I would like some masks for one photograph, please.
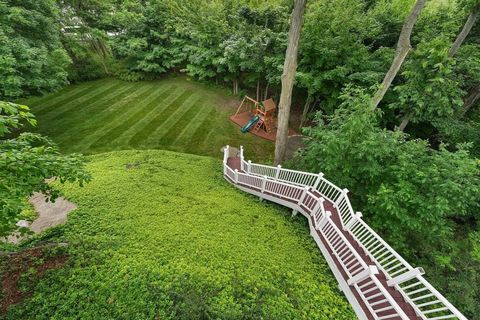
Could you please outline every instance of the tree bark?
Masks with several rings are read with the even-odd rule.
[[[404,131],[406,127],[410,121],[411,119],[414,115],[413,113],[408,113],[404,118],[398,128],[399,131]]]
[[[260,99],[260,79],[257,80],[256,93],[256,100],[259,101]]]
[[[386,74],[380,87],[373,97],[372,104],[372,110],[376,109],[391,85],[393,81],[400,69],[411,48],[410,38],[415,24],[421,12],[425,5],[425,0],[417,0],[412,10],[406,20],[402,28],[399,38],[394,58],[390,68]]]
[[[311,100],[313,100],[311,96],[312,95],[308,95],[306,102],[305,102],[303,110],[299,127],[299,129],[302,128],[305,122],[309,111],[313,101]]]
[[[269,84],[268,79],[265,87],[264,101],[265,100],[269,99],[268,98],[268,94]]]
[[[458,51],[460,47],[463,43],[466,38],[474,25],[477,19],[480,12],[480,3],[478,3],[472,10],[468,17],[466,22],[461,31],[458,35],[455,41],[449,51],[449,57],[453,57]]]
[[[281,164],[284,160],[288,138],[289,120],[292,96],[293,89],[297,66],[297,61],[299,40],[303,21],[303,17],[307,0],[296,0],[291,17],[288,42],[284,64],[283,72],[281,77],[282,87],[280,98],[278,116],[278,122],[275,147],[275,165]]]
[[[464,105],[461,117],[462,119],[465,115],[471,108],[476,103],[480,100],[480,84],[477,84],[469,93],[469,94],[464,100]]]

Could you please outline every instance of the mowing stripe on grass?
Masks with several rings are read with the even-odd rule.
[[[72,100],[67,103],[58,105],[54,108],[42,114],[41,119],[48,121],[55,121],[60,118],[67,114],[72,115],[74,111],[78,112],[83,110],[84,106],[88,106],[89,104],[97,101],[109,91],[116,90],[124,85],[120,82],[112,82],[105,86],[99,86],[83,95],[80,96]]]
[[[86,110],[99,106],[101,108],[94,111],[101,110],[108,106],[102,101],[108,101],[112,98],[115,98],[119,94],[136,86],[134,85],[125,86],[123,83],[118,83],[111,87],[106,90],[102,90],[98,92],[93,96],[82,102],[83,99],[79,99],[77,103],[73,104],[66,109],[52,117],[51,120],[54,121],[61,120],[68,114],[69,117],[74,117],[78,114],[84,114]]]
[[[165,101],[169,101],[171,102],[177,98],[184,93],[184,87],[178,87],[175,85],[174,89],[170,91],[166,92],[161,96],[163,100],[158,99],[157,101],[153,101],[151,105],[152,109],[145,115],[140,119],[139,119],[117,138],[117,142],[120,141],[127,146],[132,136],[142,129],[155,117],[169,107],[171,103],[162,103]]]
[[[183,118],[191,109],[195,110],[196,103],[202,99],[197,92],[195,93],[186,100],[166,119],[158,126],[152,134],[147,140],[147,144],[149,139],[153,141],[153,145],[161,145],[161,140],[177,123],[181,122],[188,123],[190,119]]]
[[[201,109],[207,99],[203,96],[198,98],[186,111],[181,111],[181,109],[170,117],[164,124],[167,126],[162,125],[159,129],[163,129],[163,135],[160,137],[156,135],[156,144],[161,146],[166,145],[171,145],[173,142],[184,129],[188,125],[189,125],[195,116]]]
[[[34,110],[43,116],[55,109],[59,106],[69,102],[71,102],[84,95],[93,88],[102,86],[104,81],[95,81],[94,83],[90,83],[86,85],[79,86],[75,88],[77,90],[71,90],[67,92],[63,92],[63,94],[57,97],[48,97],[50,96],[45,97],[45,103],[39,102],[41,103],[35,102],[36,106]]]
[[[164,90],[158,90],[158,87],[152,87],[154,91],[147,93],[143,99],[135,103],[135,105],[140,105],[139,109],[133,108],[122,114],[121,121],[113,122],[113,127],[110,125],[105,126],[101,132],[102,135],[89,146],[95,148],[116,140],[119,137],[126,131],[142,119],[149,113],[159,100],[163,101],[163,99],[171,93],[167,92],[171,89],[171,86],[161,88]]]
[[[142,90],[142,86],[133,84],[128,86],[123,87],[119,90],[108,94],[104,97],[96,102],[86,106],[82,113],[75,113],[73,117],[71,114],[63,121],[58,121],[63,128],[68,128],[68,131],[58,135],[58,138],[62,139],[66,136],[69,141],[79,141],[83,140],[84,136],[93,130],[95,124],[100,124],[100,128],[103,122],[106,118],[114,116],[111,109],[116,106],[121,105],[125,103],[124,98],[133,95]],[[104,109],[109,109],[108,112],[101,113]],[[73,137],[71,136],[75,133],[77,136]]]
[[[205,104],[198,108],[197,113],[188,124],[184,128],[174,141],[169,145],[180,145],[189,144],[195,132],[202,124],[209,114],[208,109]]]
[[[63,88],[53,93],[47,93],[27,98],[18,99],[16,103],[23,104],[29,104],[33,105],[37,107],[41,107],[45,101],[53,100],[59,98],[63,98],[68,94],[72,92],[76,92],[81,89],[85,87],[85,84],[74,84],[76,85],[71,85]]]
[[[163,123],[166,118],[175,111],[178,106],[180,105],[194,93],[190,90],[186,90],[179,96],[174,100],[169,103],[167,107],[147,124],[146,124],[144,128],[136,133],[129,141],[129,145],[136,145],[140,144],[148,138],[156,129],[159,125]]]
[[[214,108],[212,108],[207,116],[198,127],[195,131],[192,137],[190,145],[192,148],[191,153],[201,152],[203,148],[203,144],[206,143],[205,139],[210,131],[209,129],[214,125],[214,121],[215,115],[218,111]]]

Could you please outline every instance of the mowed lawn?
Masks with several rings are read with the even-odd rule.
[[[34,130],[50,137],[61,146],[63,151],[90,154],[116,150],[133,149],[163,149],[201,155],[219,156],[221,147],[227,144],[236,146],[243,144],[255,158],[266,160],[271,159],[274,147],[273,143],[248,134],[242,134],[239,127],[229,121],[229,116],[235,112],[238,101],[229,95],[223,90],[191,81],[184,77],[172,77],[154,81],[128,82],[112,79],[104,79],[69,86],[54,94],[19,101],[31,107],[38,120],[38,126]]]

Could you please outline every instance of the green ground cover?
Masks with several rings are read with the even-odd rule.
[[[306,220],[300,217],[292,218],[287,210],[238,191],[222,178],[220,161],[207,157],[154,150],[131,150],[92,155],[88,168],[95,179],[83,188],[71,185],[62,187],[66,196],[78,205],[78,209],[72,212],[66,224],[48,231],[41,240],[69,243],[65,250],[69,257],[67,264],[61,269],[51,270],[34,285],[32,298],[10,308],[7,319],[296,319],[354,319],[353,311],[337,288],[336,282],[309,234]]]
[[[275,145],[271,142],[262,140],[249,134],[242,134],[239,127],[229,121],[228,117],[235,112],[238,101],[228,96],[224,90],[190,81],[184,77],[171,77],[161,80],[130,83],[112,79],[104,79],[69,86],[54,94],[19,101],[30,106],[38,121],[38,126],[35,130],[53,139],[67,152],[80,152],[87,154],[129,149],[161,149],[201,155],[219,156],[221,147],[228,143],[236,146],[243,144],[256,159],[270,160]]]

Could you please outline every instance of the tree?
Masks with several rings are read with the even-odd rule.
[[[450,44],[449,40],[444,37],[437,37],[430,41],[425,41],[418,44],[416,49],[412,54],[409,60],[405,63],[404,72],[402,72],[403,82],[395,87],[394,90],[397,94],[397,100],[388,106],[394,109],[400,110],[405,116],[397,130],[403,131],[409,122],[417,123],[422,122],[433,124],[438,123],[456,114],[463,104],[462,96],[466,93],[461,89],[459,76],[455,72],[455,61],[448,57],[448,48]]]
[[[477,0],[473,0],[477,3],[472,6],[472,9],[467,19],[463,28],[457,37],[449,53],[451,56],[455,55],[460,47],[463,43],[473,27],[477,20],[480,13],[480,2]],[[463,110],[460,117],[464,117],[465,115],[470,109],[480,98],[480,83],[471,88],[464,100]]]
[[[425,0],[417,0],[412,10],[408,16],[402,28],[397,45],[397,47],[394,58],[389,70],[386,74],[382,83],[372,99],[372,109],[376,109],[393,82],[409,52],[411,49],[411,45],[410,38],[415,24],[425,4]]]
[[[464,94],[458,84],[452,83],[452,76],[448,76],[446,71],[452,71],[449,67],[452,63],[451,59],[455,56],[474,25],[480,10],[480,2],[473,5],[469,16],[462,29],[457,36],[456,39],[448,51],[448,55],[439,60],[435,58],[442,55],[442,49],[432,50],[427,59],[422,62],[423,69],[428,72],[436,74],[432,77],[427,77],[417,83],[409,89],[409,95],[417,91],[418,96],[409,103],[410,106],[419,106],[416,110],[404,111],[406,115],[400,124],[398,130],[403,131],[412,119],[419,120],[439,121],[433,117],[429,119],[423,116],[428,113],[428,106],[435,106],[429,109],[435,109],[436,116],[441,116],[438,118],[445,118],[445,115],[452,115],[456,110],[460,102],[459,94]],[[461,116],[465,114],[476,101],[480,95],[474,87],[469,94],[464,100]],[[418,74],[422,74],[422,72],[410,72],[418,81]],[[450,94],[440,94],[443,93],[450,91]],[[395,88],[401,90],[402,86]],[[434,91],[435,97],[431,96]],[[412,108],[407,106],[406,110]],[[438,86],[438,81],[442,82]],[[452,75],[457,77],[460,75]],[[420,89],[425,88],[425,90]]]
[[[6,235],[14,229],[17,218],[25,205],[27,197],[31,196],[34,192],[43,192],[51,202],[59,195],[59,191],[45,179],[53,179],[62,183],[67,182],[77,182],[81,185],[91,179],[84,167],[85,161],[83,156],[75,154],[65,155],[60,154],[58,147],[50,140],[40,135],[26,132],[15,138],[7,138],[13,131],[22,127],[25,122],[31,125],[37,124],[34,117],[26,106],[0,101],[0,237]]]
[[[58,89],[67,83],[67,70],[70,60],[60,41],[61,28],[59,22],[58,10],[53,0],[32,0],[20,1],[9,0],[0,2],[0,80],[0,99],[4,98],[13,99]]]
[[[452,46],[449,51],[449,56],[452,57],[456,54],[462,44],[463,43],[470,32],[476,21],[480,12],[480,2],[479,2],[473,6],[471,11],[462,29],[458,35]]]
[[[300,34],[303,21],[303,17],[306,5],[306,0],[296,0],[292,14],[289,33],[289,39],[286,53],[282,78],[282,88],[280,98],[278,116],[278,126],[275,147],[275,164],[281,164],[285,156],[287,140],[288,140],[289,119],[293,88],[297,65],[297,58]]]

